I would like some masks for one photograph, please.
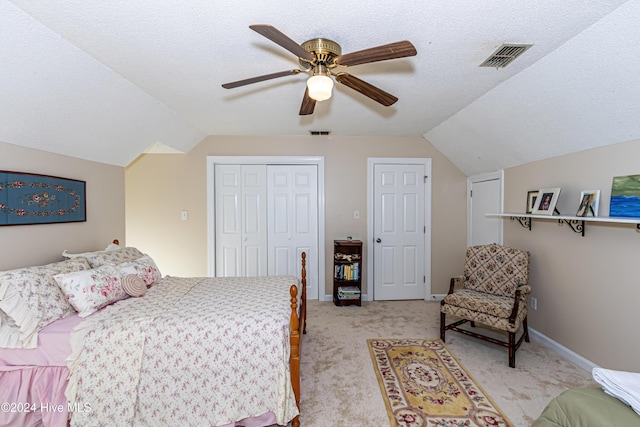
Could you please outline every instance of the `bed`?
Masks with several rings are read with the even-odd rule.
[[[551,401],[543,411],[539,418],[532,425],[532,427],[640,427],[640,416],[629,407],[616,398],[607,394],[600,388],[576,388],[565,391]]]
[[[252,278],[196,278],[162,277],[153,260],[136,249],[115,247],[108,250],[74,255],[64,262],[0,273],[0,347],[0,413],[0,426],[67,426],[112,425],[192,425],[257,427],[275,424],[299,426],[301,334],[306,333],[306,255],[301,253],[301,277],[279,276]]]
[[[606,427],[610,426],[623,427],[640,426],[640,373],[593,367],[592,374],[594,381],[599,384],[601,388],[577,388],[566,390],[551,401],[543,411],[540,417],[533,423],[532,427]]]

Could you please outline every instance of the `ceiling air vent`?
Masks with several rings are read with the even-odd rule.
[[[330,131],[328,130],[310,130],[309,132],[311,136],[326,136],[330,135]]]
[[[533,45],[531,44],[503,44],[489,57],[479,66],[482,67],[504,68]]]

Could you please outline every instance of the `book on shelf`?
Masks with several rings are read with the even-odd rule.
[[[339,286],[337,294],[338,299],[343,300],[351,300],[351,299],[355,300],[360,298],[361,290],[356,286]]]
[[[350,264],[343,264],[335,265],[334,272],[334,278],[341,280],[359,280],[360,274],[360,264],[357,262]]]
[[[339,293],[350,294],[359,294],[361,293],[360,289],[356,286],[340,286],[338,287],[338,291]]]
[[[338,294],[338,300],[358,300],[360,299],[360,295],[344,295]]]

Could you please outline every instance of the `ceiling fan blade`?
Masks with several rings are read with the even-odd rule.
[[[253,30],[284,48],[299,57],[312,62],[315,58],[299,44],[274,27],[269,25],[256,24],[248,26]]]
[[[313,114],[316,102],[316,100],[312,99],[309,95],[308,87],[307,89],[306,87],[305,91],[300,110],[299,115],[309,115]]]
[[[361,64],[413,56],[417,54],[416,49],[412,43],[408,41],[401,41],[363,50],[341,55],[336,57],[334,62],[338,65],[345,66],[352,66]]]
[[[337,81],[359,92],[377,102],[385,106],[389,106],[395,103],[398,99],[398,98],[354,76],[347,73],[340,73],[335,76]]]
[[[297,74],[302,71],[294,68],[293,70],[289,70],[250,78],[228,83],[223,84],[222,87],[226,89],[230,89],[263,81],[291,75]]]

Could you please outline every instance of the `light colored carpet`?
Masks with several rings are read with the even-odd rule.
[[[367,344],[367,338],[439,338],[439,303],[422,301],[397,301],[363,302],[361,307],[354,306],[336,307],[332,302],[308,301],[307,334],[303,337],[301,361],[302,393],[300,418],[302,427],[389,427],[389,422]],[[523,344],[516,354],[516,369],[509,368],[507,349],[453,332],[447,331],[446,345],[516,427],[528,427],[539,415],[549,401],[567,388],[597,386],[590,374],[533,340]]]

